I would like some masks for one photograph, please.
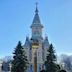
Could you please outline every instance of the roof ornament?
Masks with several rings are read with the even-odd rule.
[[[45,36],[45,40],[48,41],[48,37],[46,33]]]
[[[36,2],[36,8],[35,12],[38,13],[38,2]]]

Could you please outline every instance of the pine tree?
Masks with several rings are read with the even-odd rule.
[[[15,50],[13,54],[14,54],[12,63],[11,72],[25,72],[27,68],[28,64],[27,55],[26,57],[24,49],[21,45],[21,42],[19,41],[17,46],[16,46]]]
[[[59,68],[59,66],[60,65],[56,64],[56,60],[55,49],[54,51],[53,46],[54,45],[50,44],[47,55],[45,63],[46,71],[47,72],[57,72]]]

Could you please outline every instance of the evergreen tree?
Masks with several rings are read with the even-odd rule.
[[[60,65],[56,64],[56,59],[55,50],[53,49],[53,45],[51,43],[50,46],[49,46],[47,55],[45,63],[46,71],[47,72],[58,72],[59,68],[59,66]]]
[[[17,46],[16,46],[15,50],[13,54],[14,54],[12,63],[11,72],[25,72],[27,68],[28,64],[27,55],[26,57],[24,49],[21,45],[21,42],[19,41]]]

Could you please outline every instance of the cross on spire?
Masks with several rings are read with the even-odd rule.
[[[36,2],[36,8],[35,12],[38,13],[38,2]]]
[[[36,8],[38,6],[38,2],[36,2]]]

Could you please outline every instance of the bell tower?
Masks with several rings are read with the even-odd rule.
[[[42,38],[42,33],[43,25],[41,23],[40,18],[38,12],[39,12],[38,9],[38,5],[37,7],[38,3],[36,3],[36,7],[35,14],[31,27],[32,31],[32,37],[30,38],[34,39],[38,39]]]

